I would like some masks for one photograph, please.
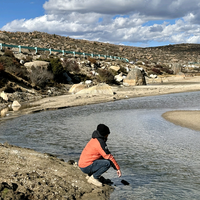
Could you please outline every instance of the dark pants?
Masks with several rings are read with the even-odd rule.
[[[98,159],[100,160],[95,160],[92,164],[84,168],[80,168],[82,172],[83,172],[89,175],[89,176],[93,175],[94,178],[97,179],[105,172],[110,168],[111,164],[110,160],[102,159]]]

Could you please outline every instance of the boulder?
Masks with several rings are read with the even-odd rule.
[[[8,108],[5,108],[0,111],[0,115],[1,117],[5,117],[8,111]]]
[[[47,70],[50,64],[49,62],[43,61],[35,61],[31,62],[28,62],[23,65],[27,68],[27,69],[30,73],[32,71],[31,68],[33,67],[37,68],[46,69]]]
[[[113,78],[118,82],[122,82],[124,78],[125,77],[121,74],[123,73],[121,73],[117,75]]]
[[[127,77],[123,80],[123,84],[129,86],[142,85],[146,85],[145,75],[144,74],[140,69],[136,68],[133,69],[128,73]]]
[[[76,93],[79,94],[84,94],[97,95],[101,94],[106,95],[113,95],[113,92],[110,86],[106,84],[98,84],[98,85],[85,89],[84,89]]]
[[[75,84],[69,89],[69,93],[74,93],[74,94],[86,88],[87,87],[83,84]]]
[[[3,100],[8,101],[8,97],[6,93],[4,91],[0,93],[2,94],[0,95],[2,99],[5,99]]]
[[[21,107],[21,106],[18,101],[14,100],[16,101],[13,101],[12,106],[13,107]]]
[[[111,69],[117,72],[121,69],[120,68],[119,66],[110,66],[110,70]]]

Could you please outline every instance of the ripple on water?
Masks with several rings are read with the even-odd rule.
[[[73,159],[77,161],[83,148],[90,138],[93,131],[99,123],[105,123],[110,127],[111,133],[109,136],[108,143],[109,148],[121,166],[123,174],[122,178],[130,183],[130,186],[125,186],[121,183],[121,179],[116,177],[116,172],[110,169],[104,176],[111,178],[116,186],[116,190],[111,195],[111,199],[188,199],[196,199],[200,196],[199,187],[199,181],[200,173],[199,169],[200,161],[200,147],[199,142],[200,136],[199,132],[177,126],[164,120],[161,116],[165,111],[176,109],[199,109],[199,102],[200,92],[189,93],[185,93],[152,97],[145,97],[112,102],[102,104],[76,107],[62,110],[50,111],[23,116],[6,122],[1,127],[0,140],[3,142],[7,141],[12,144],[32,148],[38,151],[51,153],[57,155],[66,160]]]

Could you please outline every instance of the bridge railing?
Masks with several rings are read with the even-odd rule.
[[[128,59],[115,56],[104,55],[98,54],[94,54],[78,52],[73,51],[59,50],[54,49],[50,48],[49,49],[47,48],[31,47],[27,46],[15,45],[0,43],[0,49],[2,50],[3,47],[16,48],[20,49],[19,50],[19,53],[21,53],[21,49],[35,50],[35,53],[38,53],[38,51],[49,51],[50,55],[53,52],[62,53],[63,55],[66,54],[73,54],[74,56],[76,55],[80,55],[94,57],[104,57],[106,59],[108,58],[116,60],[121,60],[126,62],[130,62],[129,61]]]

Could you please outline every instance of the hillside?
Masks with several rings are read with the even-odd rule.
[[[89,87],[101,83],[123,87],[127,87],[130,83],[134,85],[139,85],[163,83],[166,78],[178,75],[182,77],[189,76],[198,76],[200,73],[200,69],[198,64],[200,56],[200,44],[183,44],[144,48],[111,44],[93,41],[80,40],[62,36],[34,31],[35,32],[12,32],[0,31],[0,43],[12,45],[18,45],[30,47],[35,47],[47,49],[65,50],[66,51],[114,56],[128,59],[129,63],[123,60],[101,57],[84,56],[80,54],[63,54],[58,52],[42,51],[38,51],[22,48],[20,53],[19,48],[3,47],[0,52],[0,93],[3,91],[8,94],[8,101],[6,105],[10,102],[17,100],[21,102],[28,102],[37,100],[49,96],[55,96],[68,94],[69,90],[73,84],[84,83]],[[136,73],[131,75],[131,80],[125,81],[132,70]],[[5,101],[0,98],[0,104],[5,106]],[[189,64],[190,62],[197,64]],[[138,76],[143,76],[142,78]]]
[[[52,48],[62,50],[68,50],[72,51],[90,53],[108,55],[114,56],[118,56],[126,58],[130,61],[143,60],[143,61],[148,60],[165,63],[176,62],[187,64],[189,62],[198,62],[200,58],[200,54],[199,52],[200,48],[200,44],[183,44],[171,45],[155,47],[144,48],[112,44],[93,41],[81,40],[63,36],[49,34],[35,31],[27,33],[28,32],[12,32],[0,31],[0,43],[12,44],[26,46],[35,46],[43,48]]]

